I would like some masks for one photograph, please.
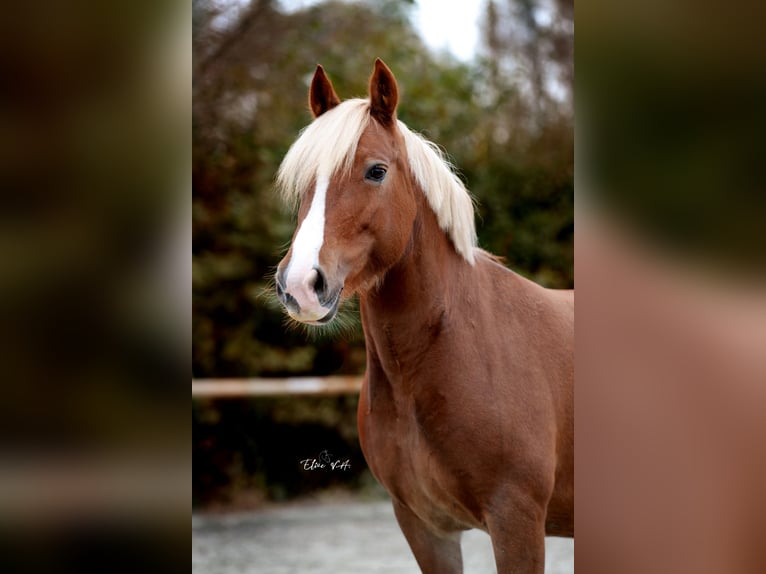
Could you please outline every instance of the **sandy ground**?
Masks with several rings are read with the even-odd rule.
[[[246,513],[192,515],[192,569],[195,574],[289,574],[295,573],[334,574],[384,573],[389,574],[419,574],[419,569],[397,525],[389,502],[343,502],[293,506]],[[463,535],[463,552],[465,572],[469,574],[495,573],[490,540],[484,532],[473,530]],[[574,544],[571,539],[547,538],[546,543],[546,573],[574,573]]]

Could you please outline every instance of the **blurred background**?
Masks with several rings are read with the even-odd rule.
[[[286,326],[282,310],[271,295],[271,276],[294,231],[295,216],[281,204],[272,184],[279,163],[298,133],[311,119],[307,105],[308,86],[317,62],[323,65],[341,98],[365,96],[374,58],[381,57],[395,73],[400,87],[399,119],[446,149],[478,203],[477,220],[480,246],[507,259],[510,268],[548,287],[573,287],[574,196],[573,65],[574,12],[572,0],[478,0],[448,4],[430,1],[392,0],[348,2],[193,0],[193,121],[192,125],[193,223],[193,379],[354,375],[363,374],[365,363],[363,336],[350,304],[350,327],[337,338],[314,336]],[[358,447],[355,393],[327,396],[193,397],[193,499],[195,508],[254,508],[333,488],[350,489],[364,496],[380,496]],[[326,449],[352,463],[349,472],[305,472],[298,462]]]

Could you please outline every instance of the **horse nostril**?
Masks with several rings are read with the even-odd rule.
[[[325,292],[327,287],[327,282],[324,274],[320,268],[316,267],[314,269],[316,272],[316,276],[313,287],[314,290],[320,300]]]
[[[276,291],[279,298],[283,301],[286,291],[284,285],[285,285],[284,280],[284,273],[282,269],[279,269],[275,277]]]

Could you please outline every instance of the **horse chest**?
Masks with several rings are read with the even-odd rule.
[[[405,413],[381,406],[359,417],[363,451],[371,471],[392,497],[409,508],[435,530],[447,532],[461,529],[482,527],[481,518],[475,510],[476,506],[461,481],[463,469],[454,465],[454,453],[447,453],[434,442],[437,430],[423,427],[423,421],[416,416],[414,408]]]

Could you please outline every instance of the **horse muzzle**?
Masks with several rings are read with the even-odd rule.
[[[276,286],[277,296],[291,318],[304,323],[315,325],[321,325],[326,324],[333,320],[337,313],[340,301],[342,286],[335,289],[330,289],[324,272],[318,267],[314,267],[306,273],[285,273],[285,269],[280,269],[276,276]]]

